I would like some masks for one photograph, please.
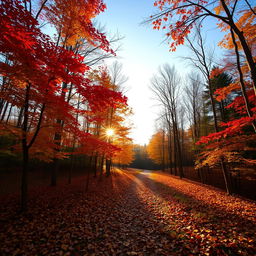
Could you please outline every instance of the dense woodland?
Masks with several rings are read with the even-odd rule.
[[[207,170],[221,170],[226,189],[229,194],[236,192],[232,186],[232,178],[249,176],[254,180],[256,163],[255,124],[255,80],[255,8],[250,1],[221,1],[205,7],[203,2],[185,4],[181,1],[156,1],[155,5],[159,11],[144,22],[153,24],[153,29],[163,29],[170,44],[170,50],[174,51],[180,45],[184,43],[191,53],[184,60],[184,65],[191,65],[194,71],[185,78],[180,76],[174,67],[167,64],[162,65],[151,80],[151,89],[161,108],[156,124],[157,130],[150,141],[146,151],[140,146],[133,146],[129,134],[132,125],[128,120],[132,112],[127,103],[127,99],[124,94],[124,84],[128,79],[122,71],[122,64],[115,62],[109,67],[101,65],[102,60],[115,57],[118,52],[121,37],[117,35],[110,37],[91,21],[107,8],[102,1],[13,1],[1,1],[1,73],[0,123],[1,127],[1,160],[5,167],[13,168],[11,163],[17,163],[22,166],[22,207],[26,209],[28,169],[49,165],[51,170],[51,185],[57,185],[57,174],[60,168],[68,169],[68,182],[71,183],[72,170],[82,168],[87,169],[88,175],[93,174],[102,176],[104,171],[109,175],[112,163],[119,166],[127,166],[136,158],[131,166],[146,169],[161,169],[183,178],[187,167],[195,167],[198,178],[203,182],[203,177]],[[218,28],[226,34],[218,46],[227,49],[224,57],[216,60],[214,53],[206,43],[203,21],[208,18],[215,18]],[[55,33],[46,34],[50,27]]]
[[[18,158],[22,159],[22,208],[26,210],[28,183],[27,185],[29,163],[35,159],[44,162],[51,162],[51,185],[56,185],[61,160],[69,157],[69,183],[71,183],[71,173],[77,157],[83,160],[80,168],[87,168],[88,172],[98,172],[102,175],[104,165],[109,176],[112,161],[122,165],[130,162],[133,156],[131,142],[128,136],[129,128],[128,122],[124,123],[131,111],[128,106],[126,97],[122,94],[122,85],[126,79],[122,72],[121,64],[116,62],[110,67],[95,65],[104,59],[115,56],[114,50],[118,50],[118,43],[120,39],[117,35],[108,41],[104,33],[94,26],[92,19],[107,8],[102,1],[16,1],[1,1],[1,99],[0,103],[1,135],[1,161],[7,163]],[[56,32],[51,37],[43,32],[44,26],[49,26]]]
[[[174,51],[179,45],[184,44],[189,49],[190,55],[183,58],[184,64],[189,65],[194,69],[184,80],[174,67],[167,64],[160,67],[151,81],[151,88],[161,108],[157,122],[158,130],[153,136],[148,146],[149,156],[165,170],[181,177],[185,177],[186,167],[195,165],[198,173],[198,179],[204,182],[203,176],[210,171],[214,177],[215,170],[221,170],[227,193],[237,192],[232,183],[237,179],[255,179],[256,160],[255,125],[256,112],[255,47],[255,7],[251,1],[220,1],[206,5],[204,1],[174,1],[170,3],[166,1],[156,1],[155,5],[159,8],[159,12],[150,18],[154,25],[154,29],[162,29],[167,31],[166,35],[168,40],[171,39],[170,50]],[[226,33],[218,47],[225,48],[225,55],[220,59],[216,59],[215,52],[207,42],[207,33],[203,32],[203,20],[213,18],[221,31]],[[251,196],[255,198],[255,194]]]
[[[98,15],[107,10],[105,3],[101,0],[0,0],[0,208],[0,255],[181,255],[256,255],[255,183],[256,177],[256,8],[253,0],[163,0],[155,1],[155,13],[143,22],[154,29],[164,31],[171,52],[181,45],[189,50],[189,54],[183,58],[184,66],[190,65],[193,71],[184,78],[173,65],[162,64],[152,78],[150,88],[160,109],[155,131],[148,145],[134,145],[129,135],[133,125],[131,121],[132,110],[127,103],[125,84],[128,78],[122,68],[122,64],[114,60],[118,55],[122,36],[109,34],[95,21]],[[224,36],[218,46],[224,48],[224,55],[218,60],[207,42],[207,34],[204,29],[205,20],[213,21]],[[113,64],[107,65],[101,61],[113,58]],[[240,194],[254,200],[249,200],[233,194]],[[224,191],[205,184],[225,189]]]

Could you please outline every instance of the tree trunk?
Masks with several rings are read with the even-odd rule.
[[[98,153],[96,153],[96,155],[94,157],[93,165],[93,169],[94,177],[98,176],[97,175],[97,169],[98,157]]]
[[[233,191],[232,192],[232,187],[229,175],[225,162],[224,163],[223,159],[221,159],[221,163],[222,171],[224,179],[226,190],[227,194],[230,195],[231,195]]]
[[[248,65],[250,70],[251,76],[251,78],[253,82],[253,86],[255,95],[256,95],[256,65],[253,59],[252,53],[249,47],[243,34],[243,31],[240,31],[236,26],[232,27],[232,28],[237,35],[241,43],[241,45],[245,54]]]
[[[110,176],[111,172],[111,159],[106,159],[106,175],[107,177]]]
[[[3,121],[9,105],[9,102],[6,101],[4,109],[1,117],[1,121]]]
[[[57,126],[61,127],[60,128],[60,131],[55,132],[54,139],[54,141],[56,145],[56,150],[55,148],[56,154],[59,152],[60,152],[62,136],[62,133],[64,124],[64,120],[58,119],[56,120]],[[52,170],[51,185],[52,186],[56,186],[57,182],[57,175],[59,168],[59,161],[56,157],[54,160],[54,166]],[[66,92],[65,91],[67,88],[67,84],[63,82],[62,85],[62,89],[61,96],[64,100],[65,101]]]
[[[238,71],[239,73],[239,78],[241,89],[245,103],[247,114],[250,117],[254,116],[251,110],[248,97],[246,91],[246,89],[244,81],[243,74],[240,63],[240,58],[239,53],[238,46],[235,40],[234,34],[232,28],[231,30],[231,34],[233,43],[235,47],[236,58]],[[256,125],[254,121],[252,124],[254,131],[255,133],[256,131]],[[256,90],[255,93],[256,95]]]
[[[52,186],[56,186],[57,184],[57,175],[59,168],[59,160],[56,155],[57,155],[58,152],[60,152],[61,140],[61,134],[60,132],[56,132],[54,136],[55,146],[56,144],[55,152],[56,156],[55,154],[54,162],[51,174],[51,181],[50,185]],[[57,124],[61,125],[61,120],[57,120]]]
[[[101,158],[100,167],[100,180],[102,178],[103,174],[104,158],[104,154]]]
[[[168,140],[168,145],[169,143],[168,149],[169,163],[170,173],[173,174],[172,165],[172,145],[171,140],[171,136],[170,132],[171,134],[171,130],[169,133]]]
[[[72,174],[74,167],[74,154],[73,154],[75,150],[76,140],[76,136],[74,136],[72,146],[71,163],[71,167],[69,168],[68,175],[68,184],[71,184]],[[80,93],[78,96],[77,110],[81,109],[80,108]],[[71,98],[71,95],[72,87],[69,91],[68,102]],[[77,111],[76,117],[76,121],[78,121],[78,113]]]
[[[22,107],[19,112],[17,123],[18,124],[15,126],[20,127],[22,126],[22,121],[24,109],[24,107]]]
[[[24,212],[27,210],[28,192],[28,169],[29,153],[28,149],[26,145],[23,145],[23,166],[22,170],[21,187],[21,211]]]
[[[228,172],[225,164],[223,158],[221,158],[220,163],[221,163],[221,167],[225,184],[226,188],[227,195],[232,193],[232,191],[228,176]],[[214,124],[215,132],[219,132],[219,127],[218,127],[216,111],[215,106],[213,95],[210,79],[208,80],[209,86],[209,91],[211,102],[213,112],[214,120]]]
[[[27,144],[27,139],[28,119],[29,102],[30,88],[30,84],[28,84],[26,88],[25,98],[24,103],[24,120],[22,130],[22,143],[23,163],[22,173],[21,184],[21,211],[24,212],[27,210],[28,192],[28,186],[27,182],[28,178],[28,170],[29,152],[29,148]]]
[[[221,0],[222,5],[228,17],[229,21],[229,25],[231,29],[232,32],[232,29],[239,39],[240,42],[243,50],[250,70],[251,76],[251,78],[253,82],[253,86],[255,95],[256,95],[256,67],[253,56],[252,52],[248,44],[244,35],[243,31],[240,30],[234,22],[232,14],[230,12],[229,8],[228,8],[226,3],[225,0]]]
[[[165,135],[163,130],[162,137],[162,170],[164,173],[165,169]]]
[[[183,178],[184,177],[183,168],[182,159],[181,150],[180,141],[179,137],[178,130],[176,122],[174,123],[175,135],[175,139],[177,147],[178,164],[179,166],[179,174],[180,178]]]
[[[176,146],[174,132],[173,130],[173,140],[174,152],[173,157],[174,155],[174,175],[177,176],[177,144]]]
[[[223,101],[222,100],[219,104],[220,111],[221,117],[221,121],[224,122],[226,121],[225,109]]]

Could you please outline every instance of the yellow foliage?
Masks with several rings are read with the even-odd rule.
[[[147,151],[150,159],[152,159],[155,163],[160,164],[167,159],[167,144],[164,138],[164,134],[163,131],[160,131],[153,135],[147,147]]]
[[[217,142],[213,143],[207,147],[205,151],[202,152],[200,157],[196,163],[196,168],[200,168],[204,166],[214,167],[219,164],[221,159],[228,163],[234,163],[243,165],[256,165],[256,159],[252,158],[246,158],[244,155],[245,152],[255,151],[255,148],[247,146],[251,143],[255,142],[256,138],[255,134],[251,135],[240,135],[227,139]]]
[[[120,145],[119,143],[118,147],[121,147],[121,151],[120,151],[115,155],[113,159],[113,163],[123,165],[129,165],[134,159],[134,155],[133,146],[132,144],[128,142],[127,144]]]

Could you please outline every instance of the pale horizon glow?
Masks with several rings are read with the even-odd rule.
[[[123,74],[129,77],[129,79],[124,86],[130,89],[125,94],[128,98],[128,104],[133,110],[134,114],[132,118],[133,127],[130,136],[135,144],[143,145],[148,143],[155,130],[155,121],[157,117],[158,110],[154,96],[150,88],[150,81],[154,74],[156,74],[159,66],[165,64],[174,65],[183,78],[191,71],[191,67],[179,58],[187,55],[187,49],[183,46],[178,47],[176,52],[169,52],[168,44],[164,40],[163,32],[153,30],[151,25],[140,25],[144,20],[156,11],[154,7],[154,0],[127,1],[113,0],[105,0],[107,7],[106,11],[95,19],[101,24],[105,26],[106,30],[112,35],[116,32],[125,37],[121,42],[122,47],[121,51],[117,52],[117,58],[110,59],[105,61],[106,64],[111,64],[111,62],[118,60],[123,66]],[[210,38],[212,46],[217,44],[221,37],[215,33],[214,38]],[[206,28],[210,30],[212,23]]]

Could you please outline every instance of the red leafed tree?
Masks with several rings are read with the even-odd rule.
[[[76,55],[82,50],[84,42],[96,48],[99,48],[106,52],[113,55],[114,53],[110,47],[110,45],[105,35],[97,30],[92,23],[92,19],[96,17],[99,13],[103,12],[106,8],[105,4],[100,0],[79,0],[67,1],[55,0],[53,1],[44,1],[41,7],[40,15],[37,16],[39,20],[43,20],[47,19],[56,30],[57,34],[57,39],[56,44],[71,51]],[[82,102],[89,100],[90,109],[92,102],[104,105],[101,101],[102,97],[101,97],[96,100],[91,97],[90,91],[94,90],[96,92],[100,88],[92,89],[93,85],[90,84],[90,87],[79,89],[71,82],[69,83],[63,82],[62,85],[61,95],[64,101],[68,102],[69,104],[74,101],[73,99],[79,97],[79,108]],[[54,139],[56,146],[56,155],[57,157],[63,147],[65,147],[63,138],[66,122],[65,118],[57,118],[55,125],[60,128],[55,131]],[[54,159],[55,166],[52,170],[51,185],[55,186],[57,182],[57,173],[59,168],[58,157]],[[104,102],[111,100],[109,97],[104,98]],[[67,73],[72,73],[72,70],[66,69]],[[86,92],[87,98],[81,94]]]
[[[197,168],[206,165],[213,166],[219,163],[220,159],[224,159],[226,163],[233,164],[237,166],[256,166],[255,151],[255,141],[256,137],[254,129],[254,126],[256,118],[256,98],[251,85],[247,84],[246,94],[249,102],[251,111],[254,114],[250,117],[247,113],[247,108],[244,99],[240,92],[240,87],[237,83],[233,83],[228,86],[215,90],[216,99],[220,101],[226,98],[231,93],[237,92],[233,100],[226,108],[234,111],[233,114],[230,118],[230,120],[221,124],[222,130],[218,132],[210,134],[201,138],[197,144],[204,144],[205,146],[204,150],[199,158],[197,162]],[[213,78],[219,75],[221,71],[219,70],[215,70],[211,73],[211,77]]]
[[[96,175],[96,163],[100,161],[100,175],[104,174],[103,173],[103,165],[104,161],[108,162],[113,156],[117,149],[121,150],[116,143],[113,144],[112,138],[110,139],[106,133],[109,128],[113,129],[114,133],[115,141],[116,142],[119,136],[121,129],[121,124],[124,119],[120,116],[121,114],[126,115],[127,109],[127,100],[111,81],[111,79],[107,69],[104,67],[90,72],[89,76],[90,80],[96,85],[92,89],[94,93],[98,93],[97,97],[91,96],[103,100],[99,102],[95,100],[95,105],[88,108],[87,106],[84,117],[87,129],[87,131],[93,136],[88,138],[94,138],[94,142],[97,140],[102,142],[104,147],[99,147],[94,143],[93,144],[94,146],[87,148],[84,140],[79,144],[81,145],[78,151],[82,148],[85,153],[91,158],[95,165],[91,167]],[[125,139],[126,135],[123,132],[121,136]]]
[[[254,57],[255,47],[255,32],[256,7],[252,5],[250,1],[244,0],[240,1],[234,0],[227,1],[223,0],[218,1],[210,0],[176,0],[172,1],[166,0],[157,0],[154,5],[160,9],[158,13],[150,17],[150,20],[153,24],[153,29],[159,29],[161,28],[166,30],[166,36],[174,41],[170,43],[171,50],[174,51],[178,45],[183,44],[187,36],[198,22],[202,24],[205,19],[210,17],[216,19],[216,22],[221,29],[229,33],[225,39],[229,38],[231,42],[235,39],[239,44],[240,49],[242,50],[247,62],[248,69],[250,70],[251,78],[253,82],[254,93],[256,94],[256,70]],[[232,48],[234,48],[234,44],[232,44]]]
[[[81,63],[81,58],[66,50],[61,47],[57,47],[50,39],[37,28],[37,21],[24,8],[19,1],[5,1],[1,6],[1,23],[3,24],[0,42],[1,46],[1,53],[9,58],[7,63],[1,63],[1,72],[7,79],[7,84],[17,88],[17,95],[13,95],[17,100],[13,103],[21,106],[23,110],[22,114],[21,137],[23,157],[22,188],[22,210],[25,210],[27,206],[27,173],[29,157],[29,151],[35,142],[38,135],[44,123],[50,119],[50,115],[47,115],[55,103],[60,101],[58,94],[60,93],[62,82],[69,83],[71,82],[77,85],[81,85],[84,79],[83,74],[88,68]],[[66,70],[71,70],[73,73],[67,73]],[[67,115],[69,110],[65,109]]]
[[[106,8],[102,1],[50,1],[53,7],[51,16],[45,0],[34,18],[26,5],[17,0],[6,0],[1,2],[0,13],[0,20],[2,25],[0,29],[0,38],[1,54],[6,60],[0,63],[0,68],[3,78],[1,104],[3,101],[7,108],[14,107],[19,111],[19,120],[2,120],[1,127],[7,133],[9,132],[19,136],[15,148],[22,151],[23,159],[22,184],[21,197],[22,211],[27,209],[27,181],[29,157],[36,157],[47,161],[61,157],[65,157],[65,153],[61,151],[61,146],[69,145],[71,137],[75,137],[82,141],[89,136],[81,127],[78,121],[79,105],[74,104],[74,95],[78,95],[79,101],[85,103],[90,111],[99,111],[108,106],[114,107],[119,102],[126,102],[125,98],[119,93],[93,83],[84,74],[89,68],[83,63],[84,59],[73,50],[72,45],[76,37],[86,36],[93,43],[98,43],[105,51],[110,51],[109,45],[104,35],[100,33],[92,26],[91,19]],[[56,44],[40,30],[38,22],[39,14],[47,14],[51,18],[55,14],[56,21],[60,27],[60,36],[65,39],[59,47],[59,39]],[[69,16],[69,10],[74,10],[73,15],[81,14],[73,24],[65,23],[72,20]],[[105,149],[104,143],[94,140],[96,147]],[[71,35],[72,27],[80,30],[80,35],[77,30]],[[77,3],[77,8],[70,6],[69,2]],[[84,13],[80,7],[86,7]],[[56,138],[56,134],[61,134],[61,137]],[[58,9],[60,13],[54,13]],[[59,143],[55,142],[59,139]]]

